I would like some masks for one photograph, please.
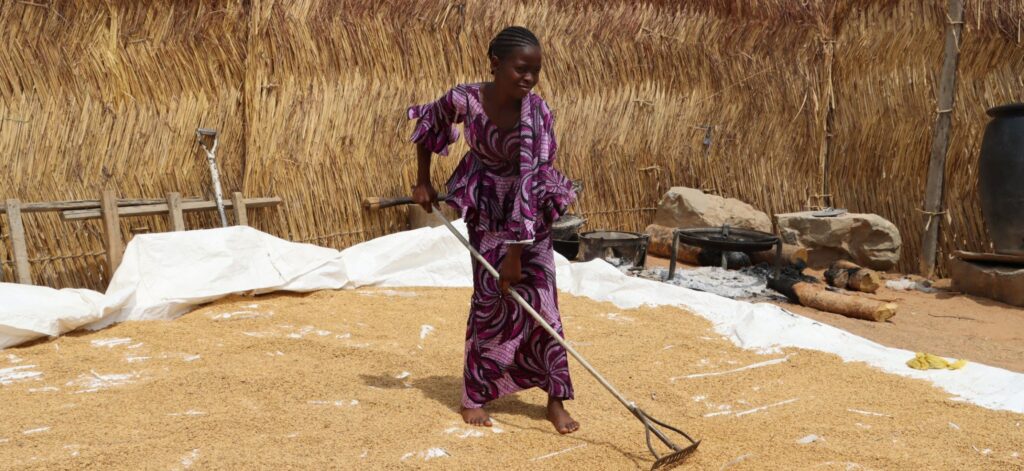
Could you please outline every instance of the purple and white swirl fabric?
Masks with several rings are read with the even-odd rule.
[[[465,84],[454,87],[434,102],[409,108],[408,117],[417,121],[412,140],[441,155],[447,155],[449,145],[460,137],[455,125],[462,122],[469,149],[447,182],[449,204],[459,210],[468,227],[471,243],[495,268],[501,264],[510,243],[524,243],[522,261],[524,279],[513,288],[562,336],[562,328],[558,307],[550,225],[563,214],[576,196],[571,181],[553,166],[557,149],[553,115],[543,99],[532,93],[522,100],[519,125],[511,129],[500,129],[485,115],[481,102],[481,84]],[[474,260],[474,288],[466,336],[463,407],[475,408],[501,396],[531,387],[539,387],[556,399],[573,399],[566,351],[553,339],[510,297],[502,296],[496,280]]]

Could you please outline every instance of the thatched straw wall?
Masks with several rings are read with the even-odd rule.
[[[989,107],[1010,102],[1024,102],[1024,0],[1006,0],[1002,1],[973,1],[968,3],[965,21],[965,30],[961,51],[952,138],[947,164],[947,190],[944,206],[948,212],[941,234],[942,254],[947,257],[954,250],[992,251],[981,213],[977,182],[978,159],[984,128],[990,119],[983,111]]]
[[[160,198],[168,191],[180,191],[187,195],[202,195],[208,173],[195,144],[194,132],[197,126],[218,127],[223,133],[219,156],[225,186],[240,187],[244,149],[242,111],[247,12],[238,5],[167,1],[160,2],[10,1],[0,2],[0,78],[0,198],[18,197],[23,201],[97,199],[104,188],[113,188],[124,198]],[[103,287],[102,232],[99,222],[62,222],[54,213],[25,215],[34,282],[52,286]],[[162,218],[135,218],[122,221],[126,238],[131,232],[167,230]],[[192,227],[210,226],[211,220],[189,218]],[[2,260],[9,261],[5,224]],[[10,264],[4,266],[4,279],[10,281]]]
[[[220,158],[225,190],[284,197],[284,209],[254,211],[249,220],[259,228],[289,239],[341,247],[401,228],[405,212],[364,213],[358,203],[364,196],[405,194],[412,182],[415,162],[403,109],[410,104],[432,100],[455,83],[486,79],[485,43],[498,28],[515,22],[530,27],[545,41],[545,73],[539,90],[556,110],[560,143],[560,166],[569,176],[585,180],[586,190],[576,210],[590,218],[590,227],[640,229],[650,221],[654,204],[668,185],[694,185],[744,199],[770,212],[798,210],[826,190],[850,210],[879,212],[899,224],[907,244],[904,267],[913,269],[922,218],[913,210],[921,204],[944,19],[939,2],[825,1],[601,1],[389,0],[208,2],[61,1],[0,3],[0,27],[8,50],[0,53],[0,98],[0,198],[17,197],[27,201],[95,198],[103,187],[116,188],[123,197],[162,197],[166,191],[203,195],[208,177],[192,133],[198,125],[222,130]],[[950,163],[950,198],[976,198],[950,214],[955,224],[943,230],[975,247],[985,242],[972,177],[960,177],[957,169],[973,166],[983,119],[978,108],[1020,95],[1021,47],[1007,31],[1020,17],[1020,2],[1012,8],[985,7],[978,26],[968,25]],[[102,286],[99,225],[27,215],[35,280],[53,286]],[[125,220],[124,232],[166,229],[159,217]],[[438,187],[466,147],[460,143],[434,173]],[[831,140],[826,139],[829,96],[836,97]],[[190,220],[192,227],[213,227],[210,216]],[[2,240],[0,258],[7,261],[8,240]],[[705,145],[706,126],[713,126],[710,145]]]
[[[321,1],[260,6],[254,30],[248,79],[252,100],[247,109],[250,128],[260,130],[249,135],[245,190],[251,193],[288,192],[288,227],[294,239],[341,245],[376,235],[394,225],[394,217],[363,214],[354,203],[363,195],[406,194],[413,179],[415,162],[403,110],[410,104],[432,100],[456,83],[486,79],[485,44],[502,24],[527,24],[546,40],[546,74],[540,88],[555,109],[561,133],[561,165],[572,177],[585,179],[588,190],[579,209],[590,217],[594,226],[637,229],[649,222],[652,205],[668,184],[686,184],[719,189],[777,210],[800,203],[801,191],[815,185],[815,162],[790,158],[795,154],[813,155],[819,145],[817,101],[817,28],[807,11],[724,14],[706,6],[685,11],[662,4],[634,5],[630,2],[606,2],[600,11],[583,9],[586,3],[536,2],[526,5],[510,1],[489,9],[490,2],[470,2],[461,9],[447,2],[429,2],[410,9],[407,2],[347,2],[341,8],[325,8]],[[459,145],[437,173],[439,184],[466,147]],[[716,125],[710,150],[705,157],[703,124]],[[782,188],[749,184],[758,181],[783,181]],[[784,14],[791,16],[796,24],[776,21]],[[270,221],[267,230],[284,230]]]
[[[926,214],[922,212],[933,127],[937,116],[936,103],[946,24],[946,1],[918,0],[851,2],[836,13],[834,88],[837,102],[833,151],[829,164],[829,179],[836,204],[857,211],[878,213],[894,222],[901,231],[904,247],[900,270],[917,271]],[[966,5],[952,134],[947,162],[945,207],[949,213],[942,219],[940,264],[954,249],[987,250],[988,239],[981,213],[977,187],[977,159],[989,107],[1008,102],[1024,100],[1024,49],[1020,42],[1020,22],[1024,17],[1024,2],[1014,1],[967,1]]]

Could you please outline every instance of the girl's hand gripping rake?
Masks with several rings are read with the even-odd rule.
[[[701,441],[692,438],[684,432],[649,416],[633,402],[626,400],[624,396],[576,351],[564,341],[550,325],[514,290],[509,290],[510,296],[526,310],[539,325],[543,328],[585,368],[602,385],[644,425],[645,429],[647,446],[656,459],[651,470],[666,468],[680,463],[697,449]],[[433,212],[470,252],[475,259],[480,263],[497,279],[499,274],[470,244],[447,219],[436,206]],[[684,446],[681,446],[672,441],[663,429],[674,432],[686,438],[690,442]],[[669,449],[660,453],[656,449],[652,440],[652,435]]]

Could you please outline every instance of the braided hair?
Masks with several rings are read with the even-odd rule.
[[[514,50],[518,48],[531,46],[540,47],[540,43],[537,37],[528,29],[520,26],[512,26],[504,29],[500,32],[490,41],[488,49],[488,57],[495,56],[500,60],[505,58]]]

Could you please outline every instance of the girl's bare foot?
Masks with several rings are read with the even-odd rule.
[[[572,418],[563,405],[563,401],[557,399],[549,398],[547,406],[547,419],[551,422],[559,433],[563,434],[567,434],[575,432],[580,428],[580,424]]]
[[[492,427],[492,423],[489,416],[483,408],[467,408],[463,407],[460,411],[465,423],[476,426]]]

